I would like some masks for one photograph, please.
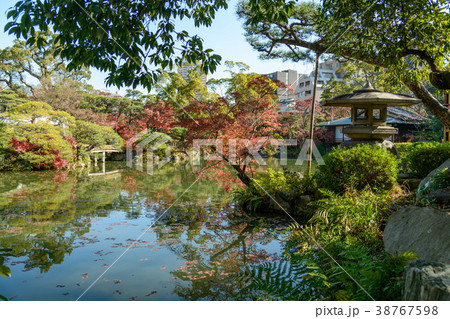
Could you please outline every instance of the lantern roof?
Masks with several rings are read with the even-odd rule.
[[[419,103],[422,100],[415,98],[411,97],[407,95],[390,93],[374,89],[368,81],[366,85],[363,89],[353,91],[353,93],[340,95],[326,100],[323,106],[335,106],[348,107],[354,105],[363,105],[363,104],[368,106],[372,105],[395,106],[407,106]]]

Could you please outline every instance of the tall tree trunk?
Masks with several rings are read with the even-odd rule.
[[[446,127],[450,127],[450,110],[445,107],[428,91],[422,83],[416,81],[412,81],[407,79],[403,79],[403,81],[414,94],[417,98],[421,99],[423,103],[437,119],[439,119]]]
[[[119,120],[120,118],[121,113],[120,111],[116,117],[115,123],[115,127],[114,129],[117,134],[117,129]]]
[[[251,183],[251,179],[239,165],[232,165],[233,168],[237,171],[237,175],[240,180],[247,186],[249,186]]]

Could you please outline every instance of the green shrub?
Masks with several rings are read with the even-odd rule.
[[[365,144],[349,148],[338,148],[327,154],[324,158],[325,164],[319,167],[318,178],[319,186],[341,193],[348,189],[362,190],[368,187],[374,190],[389,190],[395,185],[399,168],[399,161],[389,152],[379,147]]]
[[[181,127],[174,127],[171,131],[169,135],[169,136],[175,140],[177,140],[181,141],[186,137],[188,129]]]
[[[446,168],[445,167],[442,171],[434,176],[430,183],[430,189],[434,190],[441,189],[449,188],[450,186],[450,169]]]
[[[8,112],[0,114],[5,124],[0,125],[0,156],[3,160],[0,163],[0,170],[42,169],[65,168],[74,161],[74,149],[76,144],[71,135],[69,129],[74,123],[74,118],[65,112],[53,110],[50,105],[40,102],[29,102],[15,106]]]
[[[352,237],[358,240],[358,242],[365,244],[368,248],[377,250],[382,249],[382,230],[390,213],[390,209],[395,204],[396,196],[393,192],[378,194],[367,190],[359,192],[355,191],[347,192],[342,195],[338,195],[328,191],[323,191],[325,198],[318,200],[312,204],[316,211],[314,215],[309,222],[314,230],[314,232],[327,233],[329,237],[336,239],[338,238],[343,240],[348,237]]]
[[[289,197],[294,198],[306,194],[314,194],[316,187],[315,180],[310,177],[302,177],[298,175],[280,171],[275,171],[269,168],[265,173],[259,173],[250,186],[246,186],[244,189],[236,191],[234,195],[236,202],[248,212],[255,213],[265,209],[273,196],[274,199],[278,193],[287,193]]]
[[[122,146],[122,138],[111,128],[106,126],[102,126],[92,123],[86,121],[76,120],[76,125],[73,130],[73,135],[79,145],[79,150],[84,153],[93,148],[108,145],[119,147]]]
[[[414,146],[415,144],[408,142],[404,142],[406,143],[395,143],[395,145],[400,155],[401,160],[402,164],[402,171],[406,173],[410,172],[409,171],[409,167],[407,158],[409,153]]]
[[[253,299],[261,299],[261,295],[268,300],[285,300],[308,301],[312,300],[345,301],[372,300],[372,298],[378,301],[386,300],[390,301],[401,300],[402,276],[405,266],[412,260],[418,258],[414,253],[408,252],[398,255],[391,256],[384,252],[376,255],[368,253],[364,246],[354,242],[345,242],[333,241],[321,246],[324,250],[320,249],[312,250],[306,253],[296,254],[290,254],[290,259],[286,261],[277,261],[260,265],[246,270],[235,276],[237,280],[244,283],[244,288],[239,291],[238,298]],[[334,257],[330,261],[330,255]]]
[[[173,139],[170,135],[160,132],[150,132],[141,136],[135,143],[138,144],[146,140],[149,142],[145,143],[144,149],[146,152],[151,151],[154,155],[158,156],[160,160],[164,159],[167,156],[174,151],[170,145]],[[146,160],[146,154],[143,159]]]
[[[448,159],[450,158],[450,143],[438,143],[425,143],[415,144],[413,148],[408,152],[407,156],[407,160],[409,168],[413,174],[420,178],[426,177],[430,172],[438,167]]]

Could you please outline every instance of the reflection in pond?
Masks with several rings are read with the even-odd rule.
[[[0,260],[4,259],[4,266],[11,268],[11,277],[0,278],[0,294],[11,300],[76,300],[100,276],[100,280],[82,296],[82,300],[231,300],[239,288],[239,283],[229,279],[231,275],[255,264],[279,258],[282,247],[277,230],[288,222],[279,218],[251,218],[244,216],[230,201],[230,196],[220,182],[201,177],[194,185],[199,173],[188,165],[174,168],[166,167],[151,176],[119,165],[107,163],[106,174],[84,171],[0,173]],[[128,248],[128,252],[103,275],[103,272]]]

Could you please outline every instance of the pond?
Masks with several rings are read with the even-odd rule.
[[[0,255],[4,257],[4,265],[10,268],[12,277],[0,278],[0,294],[10,300],[226,300],[234,299],[242,284],[234,277],[243,270],[263,262],[280,259],[283,249],[283,236],[280,231],[291,222],[285,216],[248,218],[231,202],[227,185],[209,176],[198,177],[197,171],[187,163],[175,168],[166,167],[149,175],[116,163],[107,163],[104,175],[103,170],[91,171],[11,172],[0,174]]]

